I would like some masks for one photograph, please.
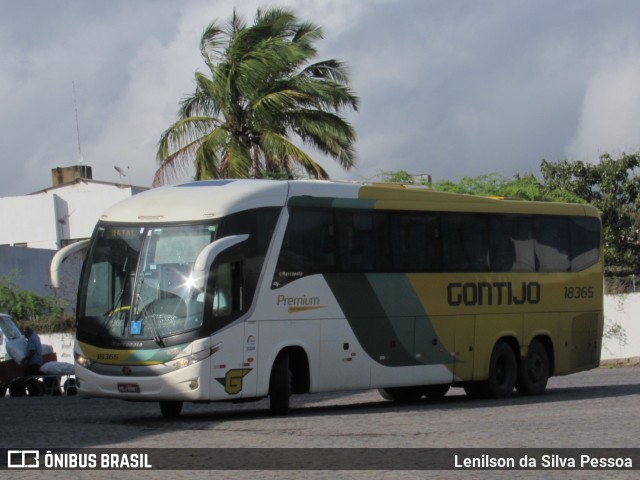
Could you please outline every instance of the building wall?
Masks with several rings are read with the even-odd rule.
[[[146,189],[139,187],[135,187],[83,179],[78,179],[70,183],[53,187],[28,195],[0,198],[0,277],[9,277],[12,282],[21,289],[30,290],[41,295],[53,295],[61,297],[69,302],[71,310],[75,308],[77,289],[84,252],[76,253],[64,262],[61,271],[61,288],[55,291],[50,288],[49,266],[55,251],[71,241],[90,237],[101,214],[112,205]]]
[[[18,287],[24,290],[30,290],[40,295],[50,295],[52,292],[50,286],[48,267],[55,252],[51,250],[41,249],[33,249],[20,247],[0,246],[0,277],[9,279],[14,284]]]
[[[56,202],[53,196],[28,196],[21,196],[0,198],[0,245],[9,245],[24,244],[32,248],[38,248],[57,249],[59,234],[56,210]]]
[[[65,240],[89,238],[101,214],[108,208],[114,204],[144,190],[143,188],[84,180],[80,180],[73,183],[40,191],[30,195],[0,198],[0,234],[0,245],[23,245],[28,247],[56,250],[60,248]]]

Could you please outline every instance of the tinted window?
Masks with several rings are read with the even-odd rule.
[[[336,243],[333,215],[331,211],[304,209],[292,209],[283,242],[274,278],[274,287],[280,286],[296,278],[321,272],[331,272],[336,270],[336,263],[335,259]]]
[[[362,272],[389,271],[391,267],[390,250],[390,232],[387,213],[369,210],[355,211],[343,211],[336,211],[337,243],[338,247],[337,254],[339,271],[348,272]]]
[[[366,272],[547,272],[579,271],[597,262],[599,257],[600,224],[597,218],[549,216],[472,214],[397,211],[295,208],[291,212],[272,286],[277,287],[302,276],[327,272],[361,273]]]
[[[537,271],[542,272],[564,272],[569,271],[571,266],[570,257],[570,245],[569,220],[564,217],[537,217],[534,221],[535,251]]]
[[[597,218],[589,217],[573,217],[571,223],[571,236],[572,252],[571,267],[572,271],[581,271],[596,263],[599,257],[600,231],[600,223]]]
[[[490,225],[490,250],[491,270],[495,272],[530,272],[535,271],[535,264],[532,218],[507,215],[491,216]]]
[[[392,212],[391,217],[391,227],[393,270],[401,272],[437,272],[442,270],[442,254],[440,234],[440,220],[438,214],[419,212]]]
[[[444,265],[445,271],[460,272],[483,272],[488,271],[488,259],[489,255],[488,238],[487,215],[476,215],[442,214],[442,238]]]

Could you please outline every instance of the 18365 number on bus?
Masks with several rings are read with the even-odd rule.
[[[576,286],[574,287],[564,287],[564,299],[590,299],[594,297],[594,286]]]

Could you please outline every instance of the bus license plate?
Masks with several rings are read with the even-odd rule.
[[[121,393],[140,393],[140,388],[138,384],[130,383],[118,383],[118,391]]]

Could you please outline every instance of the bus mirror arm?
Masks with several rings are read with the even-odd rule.
[[[199,291],[204,291],[206,287],[206,279],[212,264],[216,257],[225,250],[250,238],[248,234],[242,234],[222,238],[215,241],[203,248],[196,259],[193,269],[194,288]]]
[[[50,266],[50,279],[52,288],[56,289],[60,287],[59,270],[64,260],[74,253],[88,247],[90,240],[86,239],[69,245],[59,250],[52,259]]]

